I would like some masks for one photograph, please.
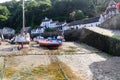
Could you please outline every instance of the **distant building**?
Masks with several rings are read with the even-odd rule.
[[[117,15],[118,13],[119,15],[119,10],[117,8],[116,4],[117,4],[114,0],[110,0],[110,4],[109,2],[108,6],[103,14],[101,14],[99,21],[102,23],[110,18],[112,18],[112,17]]]
[[[53,22],[52,19],[48,19],[46,16],[45,19],[43,19],[42,23],[40,25],[41,27],[46,28],[50,28],[51,27],[51,23]],[[53,25],[55,23],[52,24]]]
[[[90,18],[85,20],[79,20],[71,22],[67,24],[63,27],[63,30],[67,30],[78,29],[85,27],[92,27],[96,26],[100,24],[99,19],[99,17],[92,17],[94,18]]]
[[[67,24],[66,20],[65,22],[61,22],[57,23],[57,25],[56,29],[60,31],[63,30],[64,26]]]
[[[61,31],[63,26],[65,26],[67,24],[65,20],[65,22],[53,21],[52,19],[48,19],[46,16],[45,19],[44,18],[40,25],[41,26],[35,29],[32,29],[31,32],[31,34],[37,34],[44,33],[45,29],[48,28],[56,30]]]
[[[110,1],[107,8],[106,9],[104,13],[99,16],[101,17],[95,17],[84,20],[79,20],[71,22],[65,25],[62,29],[65,30],[78,29],[85,27],[92,27],[97,26],[107,20],[113,17],[114,16],[115,16],[120,13],[118,8],[116,7],[117,3],[113,0],[110,0]]]
[[[46,16],[45,19],[43,19],[42,23],[39,25],[45,29],[46,28],[55,28],[58,29],[56,28],[60,29],[60,27],[64,26],[66,24],[66,20],[65,22],[53,21],[52,19],[48,19]]]

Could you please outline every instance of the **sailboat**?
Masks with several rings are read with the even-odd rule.
[[[18,37],[17,35],[15,41],[19,44],[21,44],[23,48],[24,43],[25,44],[29,44],[30,40],[30,36],[29,33],[27,33],[25,26],[25,9],[24,11],[25,7],[25,5],[24,7],[25,3],[24,0],[23,1],[23,25],[22,30],[20,35],[19,33]]]

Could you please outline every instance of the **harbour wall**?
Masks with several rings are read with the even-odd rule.
[[[64,36],[65,34],[65,40],[67,41],[71,41],[82,42],[87,44],[98,49],[108,53],[109,54],[115,56],[120,56],[120,40],[116,39],[112,37],[106,36],[95,32],[85,28],[81,28],[83,29],[73,30],[69,30],[65,31]]]

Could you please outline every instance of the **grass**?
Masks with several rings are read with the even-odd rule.
[[[33,73],[38,76],[42,78],[45,76],[49,78],[49,80],[65,80],[65,79],[61,72],[59,68],[58,63],[54,62],[49,65],[45,66],[41,65],[33,69],[32,72]]]
[[[15,69],[11,67],[7,67],[6,69],[5,67],[5,72],[4,76],[5,78],[9,78],[16,73],[16,69]]]
[[[66,80],[60,68],[59,67],[58,63],[62,65],[62,68],[67,75],[70,79],[71,80],[81,80],[80,78],[76,77],[76,76],[69,67],[65,64],[61,62],[51,62],[51,64],[47,65],[41,65],[37,67],[31,69],[29,68],[23,68],[19,70],[14,69],[16,68],[10,67],[6,67],[5,69],[5,73],[4,77],[9,79],[12,80],[19,80],[18,78],[20,78],[20,80],[45,80],[43,79],[46,78],[46,80]],[[17,77],[13,75],[17,74]]]
[[[70,79],[71,80],[82,80],[74,75],[76,74],[73,74],[73,73],[70,68],[63,63],[62,62],[52,62],[51,64],[47,66],[43,66],[43,65],[37,67],[32,70],[32,74],[33,73],[38,76],[41,77],[45,76],[49,78],[49,80],[66,80],[64,76],[63,75],[63,74],[60,69],[58,65],[58,63],[60,63],[61,64],[63,69],[67,75]]]
[[[114,38],[120,40],[120,35],[116,35],[112,36],[112,38]]]

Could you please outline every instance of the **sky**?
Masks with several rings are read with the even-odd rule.
[[[0,4],[1,3],[8,1],[12,1],[10,0],[0,0]]]

